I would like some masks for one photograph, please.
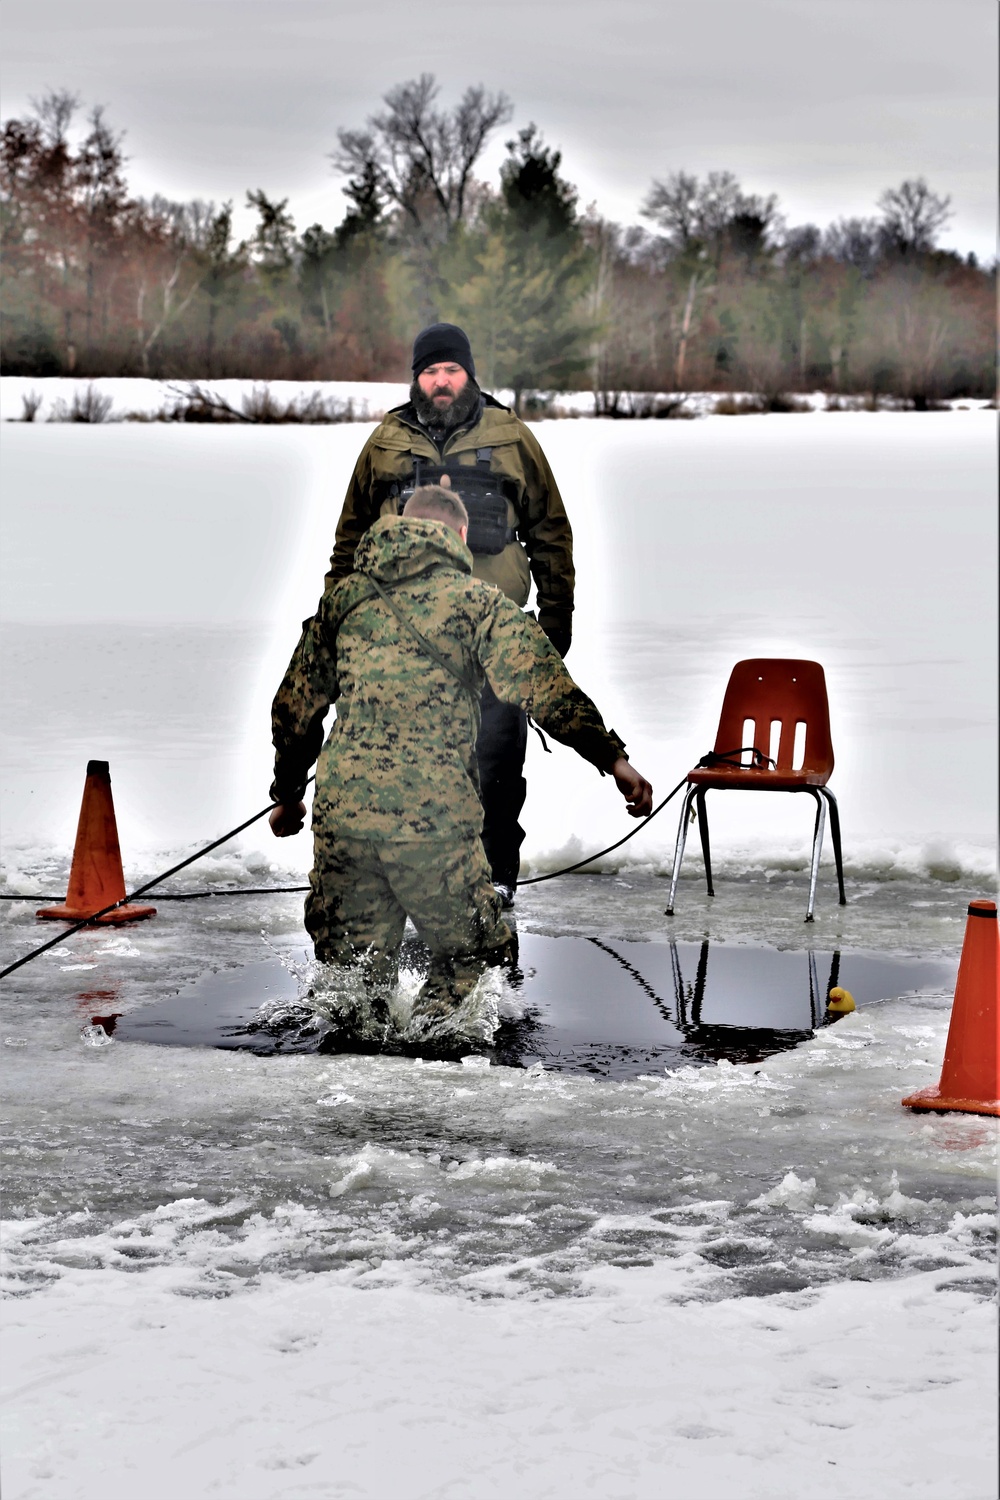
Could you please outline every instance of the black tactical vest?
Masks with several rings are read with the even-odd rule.
[[[467,544],[472,553],[482,555],[497,555],[516,539],[516,531],[508,526],[508,498],[505,492],[503,477],[490,473],[491,448],[476,449],[476,466],[458,464],[435,464],[420,455],[413,454],[413,475],[402,487],[399,493],[400,511],[417,487],[439,483],[447,475],[452,490],[462,501],[468,513],[469,521]]]

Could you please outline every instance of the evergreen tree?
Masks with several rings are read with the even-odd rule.
[[[338,299],[339,263],[341,259],[336,233],[330,233],[318,223],[304,230],[299,243],[299,284],[305,314],[319,320],[328,334],[332,331],[332,320]]]
[[[575,189],[560,176],[561,154],[546,147],[532,124],[507,145],[508,156],[501,170],[501,195],[482,206],[479,222],[460,246],[467,265],[465,274],[454,264],[448,304],[455,318],[468,329],[488,384],[512,389],[518,411],[525,391],[569,384],[587,368],[595,328],[583,301],[596,269],[595,258],[585,243],[577,213]]]
[[[205,232],[201,255],[204,268],[202,288],[208,301],[207,325],[205,332],[205,374],[209,378],[216,374],[216,351],[220,313],[225,307],[235,307],[247,262],[245,246],[232,247],[232,201],[223,204],[220,210],[212,215]]]

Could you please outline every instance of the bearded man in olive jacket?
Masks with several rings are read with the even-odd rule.
[[[441,322],[422,330],[414,343],[410,402],[389,412],[366,444],[355,467],[338,525],[327,585],[333,585],[354,571],[357,543],[381,515],[399,515],[409,495],[422,484],[445,484],[460,494],[470,517],[469,540],[474,576],[495,585],[518,606],[525,606],[534,580],[538,623],[562,657],[571,642],[574,581],[571,528],[555,481],[538,441],[513,412],[479,389],[469,339],[459,327]],[[518,819],[527,792],[523,776],[528,720],[519,705],[499,701],[487,681],[483,691],[480,730],[476,745],[484,820],[482,838],[493,879],[507,904],[512,899],[519,872],[519,851],[524,834]]]

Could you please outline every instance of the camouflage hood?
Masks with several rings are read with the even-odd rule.
[[[355,571],[373,576],[385,586],[421,576],[438,567],[471,575],[474,558],[456,532],[442,522],[386,516],[379,519],[364,536],[358,545],[354,560]]]

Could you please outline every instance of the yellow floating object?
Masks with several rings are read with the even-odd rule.
[[[856,1005],[852,994],[842,987],[836,986],[830,989],[828,996],[828,1009],[843,1014],[855,1011]]]

